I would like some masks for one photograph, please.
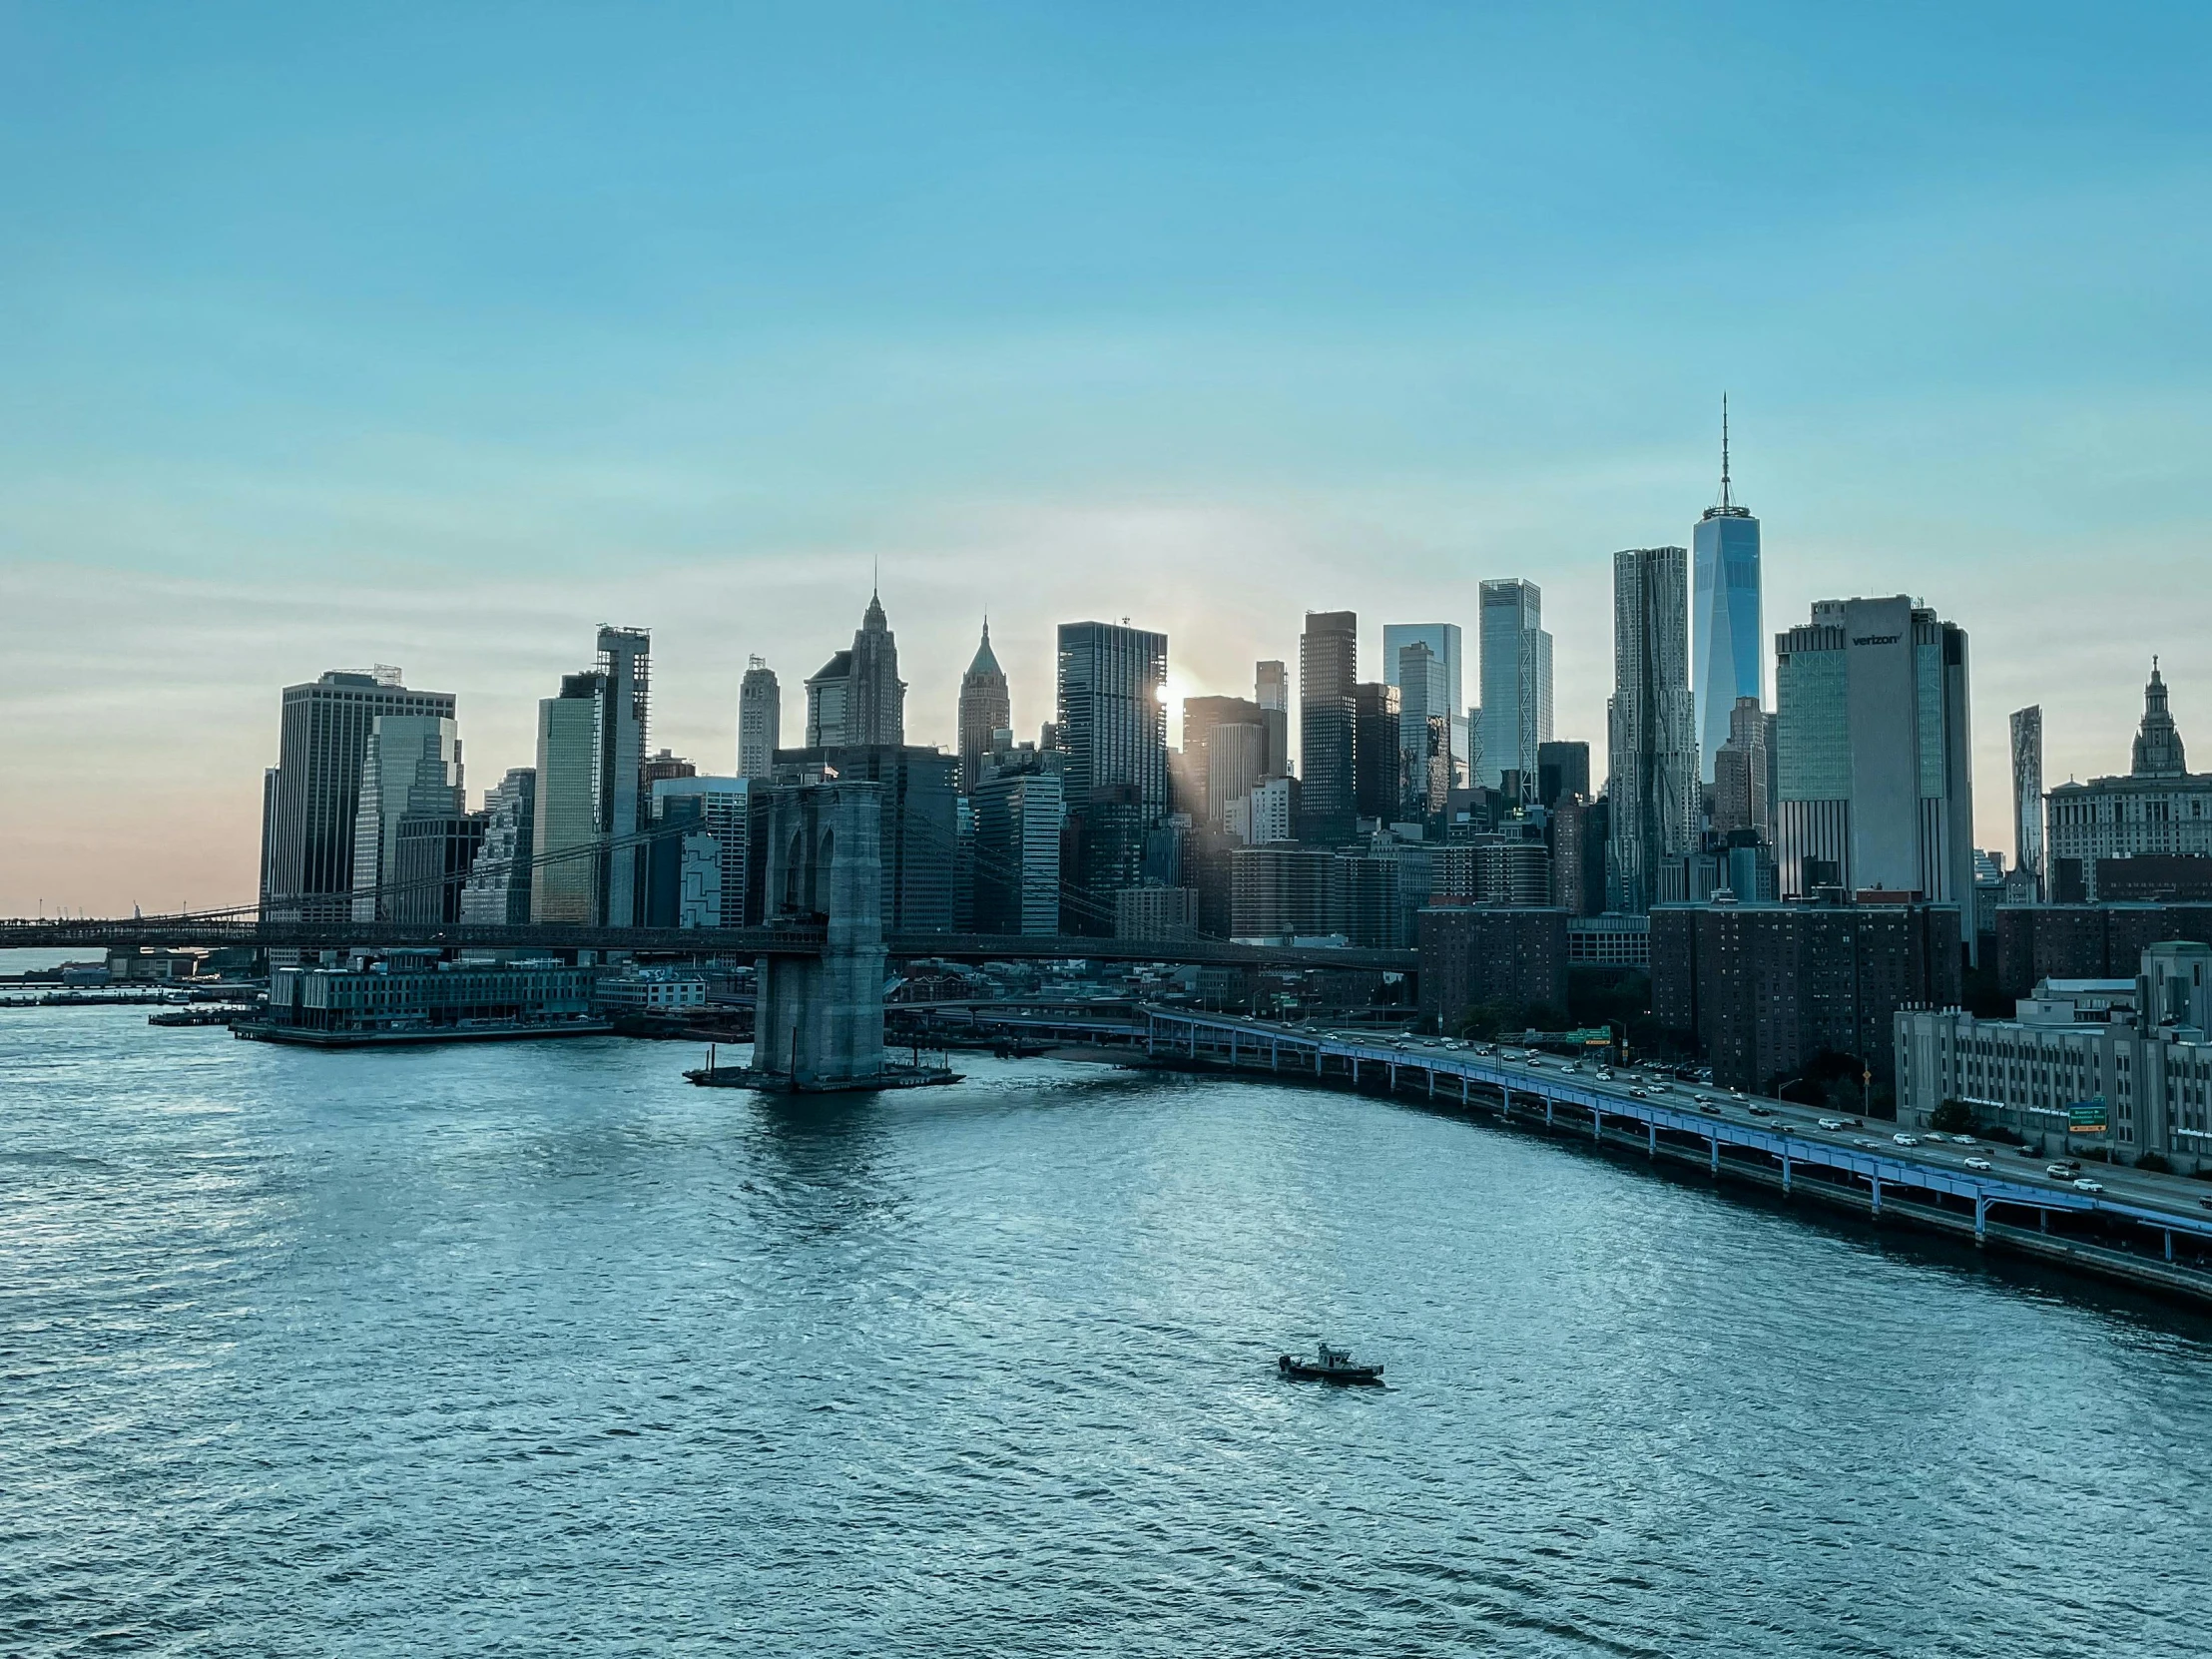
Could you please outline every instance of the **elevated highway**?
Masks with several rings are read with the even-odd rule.
[[[1476,1051],[1441,1041],[1326,1030],[1149,1005],[1049,1008],[976,1005],[968,1015],[981,1027],[1039,1041],[1126,1053],[1133,1063],[1258,1074],[1337,1087],[1414,1095],[1434,1106],[1513,1125],[1587,1136],[1597,1146],[1703,1167],[1709,1174],[1843,1206],[1879,1221],[1888,1216],[2212,1306],[2212,1185],[2187,1179],[2084,1164],[2103,1191],[2087,1192],[2011,1148],[1898,1134],[1894,1124],[1842,1120],[1790,1102],[1748,1098],[1621,1069],[1606,1081],[1589,1064]]]

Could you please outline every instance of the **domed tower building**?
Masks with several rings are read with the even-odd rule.
[[[2212,776],[2188,772],[2182,739],[2168,705],[2168,689],[2154,657],[2128,774],[2057,785],[2045,797],[2048,897],[2055,902],[2103,902],[2153,899],[2212,900]]]

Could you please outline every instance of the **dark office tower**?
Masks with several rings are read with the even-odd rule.
[[[1608,908],[1631,913],[1647,911],[1657,897],[1661,865],[1696,850],[1698,806],[1696,742],[1688,677],[1688,552],[1678,546],[1621,551],[1614,556],[1616,692],[1608,704],[1610,832]]]
[[[596,672],[563,676],[558,697],[540,701],[536,752],[534,813],[530,855],[535,866],[529,901],[529,921],[591,924],[598,921],[604,851],[599,828],[597,759],[606,679]]]
[[[1356,835],[1357,790],[1355,767],[1357,737],[1357,618],[1354,612],[1308,612],[1301,642],[1300,700],[1302,781],[1299,838],[1312,844],[1335,845],[1350,842]]]
[[[1069,757],[1065,772],[1069,809],[1081,810],[1094,791],[1112,784],[1135,787],[1140,807],[1163,816],[1168,806],[1166,711],[1161,695],[1166,679],[1167,637],[1122,625],[1085,622],[1060,625],[1058,636],[1056,746]]]
[[[599,631],[597,672],[603,680],[599,716],[597,827],[606,848],[600,916],[606,925],[633,925],[642,922],[647,898],[646,859],[637,836],[648,827],[650,794],[646,779],[650,692],[650,637],[647,631],[602,626]]]
[[[276,822],[279,772],[276,767],[265,768],[261,852],[260,856],[259,901],[264,914],[268,913],[274,867]]]
[[[972,797],[980,783],[983,769],[992,751],[994,732],[1011,729],[1009,686],[991,648],[986,617],[979,647],[961,682],[957,710],[959,757],[959,788],[962,795]]]
[[[1056,743],[1067,758],[1063,777],[1068,823],[1063,842],[1063,877],[1077,889],[1066,909],[1065,925],[1072,931],[1112,933],[1116,890],[1141,882],[1144,835],[1169,813],[1167,713],[1162,697],[1166,677],[1167,637],[1122,625],[1085,622],[1060,625],[1058,636]]]
[[[369,737],[380,715],[452,719],[456,702],[451,694],[410,691],[399,683],[396,669],[372,674],[333,672],[283,691],[278,765],[273,785],[265,780],[267,810],[264,914],[270,919],[327,921],[350,916],[358,798]]]
[[[388,896],[389,919],[420,924],[448,924],[460,918],[465,882],[479,852],[488,825],[487,813],[452,812],[406,815],[399,821],[393,871],[397,888]]]
[[[781,745],[781,711],[780,686],[776,676],[761,656],[752,656],[741,686],[739,709],[739,738],[738,777],[769,778],[775,752]]]
[[[1355,685],[1355,817],[1387,823],[1398,818],[1404,794],[1404,777],[1400,747],[1400,688],[1379,682]]]
[[[1255,701],[1260,710],[1265,737],[1262,765],[1264,778],[1288,777],[1290,771],[1289,736],[1290,685],[1286,666],[1282,661],[1268,660],[1256,664]]]
[[[1564,796],[1590,797],[1588,743],[1558,741],[1539,744],[1537,754],[1538,779],[1537,804],[1549,810]]]
[[[1200,809],[1192,814],[1196,821],[1219,827],[1227,801],[1214,796],[1212,767],[1213,735],[1221,727],[1261,726],[1264,712],[1254,701],[1232,697],[1209,696],[1184,699],[1182,713],[1182,751],[1192,782],[1193,798]],[[1224,780],[1232,784],[1242,777],[1244,764],[1241,760]],[[1249,794],[1249,785],[1242,793]]]

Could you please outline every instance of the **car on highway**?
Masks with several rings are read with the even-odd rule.
[[[1897,1133],[1892,1135],[1892,1140],[1900,1146],[1913,1147],[1921,1144],[1920,1137],[1904,1133]]]
[[[1990,1171],[1993,1167],[1991,1161],[1985,1157],[1971,1156],[1964,1160],[1965,1167],[1969,1169],[1984,1172]]]
[[[2104,1185],[2095,1179],[2083,1177],[2073,1180],[2072,1185],[2076,1190],[2093,1194],[2100,1193],[2105,1190]]]
[[[2068,1159],[2051,1163],[2046,1166],[2046,1173],[2054,1177],[2069,1179],[2079,1175],[2081,1167],[2078,1161]]]
[[[1718,1117],[1722,1115],[1721,1108],[1708,1097],[1700,1097],[1698,1104],[1698,1110],[1704,1114]]]
[[[1595,1074],[1596,1079],[1600,1081],[1614,1081],[1615,1074],[1610,1068],[1600,1068]]]
[[[1880,1150],[1882,1143],[1870,1137],[1855,1137],[1854,1144],[1863,1148]]]
[[[1832,1117],[1822,1117],[1818,1119],[1818,1126],[1825,1130],[1839,1130],[1845,1127],[1844,1120]]]
[[[1774,1115],[1771,1109],[1761,1104],[1754,1102],[1747,1105],[1746,1109],[1749,1114],[1756,1117],[1770,1117]]]
[[[1631,1087],[1629,1091],[1630,1095],[1635,1098],[1647,1098],[1646,1091],[1640,1087]]]
[[[1974,1146],[1978,1144],[1977,1140],[1972,1135],[1964,1134],[1954,1134],[1949,1138],[1955,1144],[1967,1146]]]

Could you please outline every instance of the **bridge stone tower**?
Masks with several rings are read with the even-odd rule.
[[[885,1073],[883,990],[886,956],[881,927],[880,784],[840,781],[780,785],[772,790],[767,818],[766,916],[770,926],[790,931],[791,951],[771,950],[759,959],[754,1070],[776,1087],[808,1091],[866,1087]]]

